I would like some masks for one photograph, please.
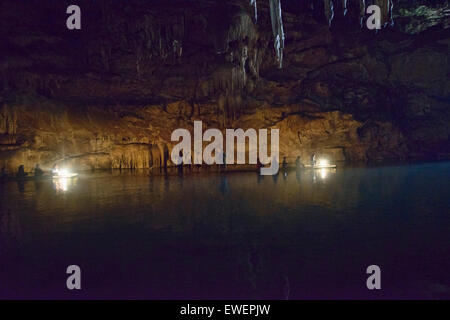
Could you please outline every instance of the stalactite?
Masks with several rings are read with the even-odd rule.
[[[391,0],[374,0],[374,4],[379,6],[381,10],[381,26],[386,27],[390,25],[393,25],[393,16],[392,18],[393,1]]]
[[[366,15],[366,11],[369,6],[373,4],[379,6],[381,10],[381,20],[383,27],[392,26],[394,25],[393,16],[393,0],[359,0],[360,10],[360,24],[363,29],[364,25],[364,19]]]
[[[259,20],[258,19],[257,4],[257,0],[250,0],[250,5],[253,5],[254,7],[254,11],[255,21]]]
[[[136,49],[136,71],[137,77],[140,81],[141,77],[141,64],[143,59],[142,54],[142,48],[139,46],[137,46]]]
[[[185,25],[184,16],[173,16],[167,21],[162,22],[155,20],[149,13],[141,19],[131,22],[128,27],[133,35],[119,40],[123,49],[127,50],[130,43],[139,58],[139,65],[142,67],[146,61],[152,60],[156,56],[163,60],[170,58],[175,62],[179,61],[183,51],[183,41],[185,29]]]
[[[111,49],[106,40],[104,38],[101,43],[100,50],[100,54],[101,58],[102,66],[105,71],[109,71],[110,67]]]
[[[283,58],[283,53],[285,37],[283,27],[282,16],[281,5],[280,0],[269,0],[270,6],[271,19],[272,27],[274,38],[274,45],[278,62],[279,62],[279,68],[282,68]]]
[[[364,19],[366,12],[366,1],[364,0],[360,0],[360,23],[361,29],[363,26]]]
[[[393,6],[394,8],[393,0],[388,0],[389,12],[389,14],[390,26],[394,26],[393,13]]]
[[[175,40],[174,39],[172,43],[173,51],[173,60],[175,61],[179,61],[180,57],[181,59],[183,49],[181,41]]]
[[[12,135],[16,134],[17,126],[17,115],[15,111],[11,108],[4,104],[0,110],[0,134],[3,134]]]
[[[283,61],[283,53],[285,37],[283,27],[281,5],[280,0],[269,0],[272,27],[274,38],[274,45],[279,66],[281,69]],[[384,26],[392,25],[394,24],[393,17],[393,0],[374,0],[375,4],[379,5],[382,11]],[[324,10],[329,26],[331,25],[335,15],[335,8],[333,0],[323,0]],[[364,18],[366,15],[366,9],[367,5],[366,0],[358,0],[360,8],[360,24],[363,28]],[[346,16],[348,12],[348,0],[342,0],[342,5],[343,15]],[[256,0],[250,0],[250,4],[255,6],[255,19],[257,19]],[[310,1],[312,11],[316,7],[313,0]]]
[[[246,46],[244,46],[242,50],[241,62],[241,66],[243,75],[243,81],[245,84],[246,80],[246,72],[245,67],[248,56],[248,47]]]
[[[250,55],[248,64],[251,75],[255,76],[253,77],[259,78],[259,67],[260,63],[258,55],[258,50],[257,48],[253,48],[253,54]]]
[[[324,4],[325,14],[327,18],[329,26],[331,26],[332,21],[334,17],[334,5],[332,0],[324,0]]]

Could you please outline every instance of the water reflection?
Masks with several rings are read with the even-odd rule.
[[[361,285],[361,267],[377,262],[387,268],[386,274],[394,283],[383,291],[385,295],[398,298],[425,297],[426,288],[445,286],[447,279],[441,271],[450,268],[450,262],[445,259],[449,254],[448,218],[450,177],[450,164],[432,164],[408,167],[358,168],[301,170],[282,176],[264,177],[250,173],[212,174],[195,174],[152,176],[142,173],[99,173],[79,176],[77,180],[28,182],[19,191],[15,183],[2,183],[0,195],[0,284],[0,296],[9,296],[13,287],[19,296],[42,297],[47,293],[54,297],[64,297],[64,293],[53,273],[76,261],[89,270],[87,297],[123,297],[154,298],[269,298],[278,299],[350,297],[364,298],[367,293]],[[14,281],[28,284],[17,288]],[[111,282],[120,289],[111,290]]]
[[[320,179],[321,180],[326,180],[329,176],[330,174],[334,174],[336,173],[336,169],[332,168],[320,168],[322,169],[317,169],[313,171],[313,181],[316,182]]]
[[[54,178],[52,181],[54,189],[58,192],[64,192],[69,191],[70,188],[76,186],[77,179],[76,177],[74,178]]]
[[[272,177],[274,184],[278,184],[277,183],[279,176],[279,172],[276,174],[272,175]]]
[[[20,180],[18,180],[17,183],[18,190],[20,193],[24,193],[25,191],[25,182]]]
[[[229,193],[229,187],[227,177],[225,174],[222,174],[220,177],[220,192],[224,195],[228,193]]]
[[[13,241],[20,241],[22,233],[22,229],[19,215],[12,212],[8,210],[3,211],[3,209],[0,213],[0,239],[2,243],[10,243]]]

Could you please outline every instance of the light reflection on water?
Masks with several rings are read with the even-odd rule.
[[[75,185],[76,187],[77,177],[73,177],[75,178],[56,178],[52,179],[53,186],[56,191],[59,192],[65,192],[69,190],[69,188],[73,188]]]
[[[440,163],[398,167],[356,168],[309,170],[263,177],[254,173],[192,174],[149,177],[143,172],[82,174],[75,179],[17,183],[11,182],[0,185],[0,284],[0,297],[72,297],[64,288],[67,264],[78,264],[82,268],[85,287],[81,297],[182,298],[265,298],[281,299],[312,298],[433,298],[447,295],[450,284],[444,270],[449,270],[449,191],[450,163]],[[380,264],[383,272],[383,291],[376,293],[365,290],[365,268],[371,264]]]

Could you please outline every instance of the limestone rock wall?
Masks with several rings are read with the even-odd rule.
[[[68,1],[33,0],[27,1],[3,0],[0,5],[0,167],[11,173],[22,163],[28,172],[37,163],[49,168],[58,161],[66,161],[80,169],[103,168],[146,168],[170,165],[171,131],[177,128],[192,128],[193,120],[202,120],[208,128],[263,128],[280,127],[281,156],[307,158],[311,152],[323,152],[338,160],[435,159],[450,158],[449,130],[450,106],[448,4],[418,0],[374,1],[382,7],[383,29],[375,32],[364,27],[364,8],[373,1],[347,0],[282,1],[214,0],[180,1],[129,0],[118,5],[116,1],[78,1],[83,13],[82,30],[70,31],[65,28],[64,19]],[[273,14],[281,2],[281,16]]]
[[[174,103],[166,107],[154,106],[139,107],[134,114],[130,112],[132,107],[104,107],[100,109],[90,106],[71,114],[71,107],[53,105],[41,102],[31,106],[16,106],[10,109],[18,115],[16,130],[5,135],[13,143],[0,145],[0,166],[10,173],[14,173],[20,165],[24,165],[26,171],[31,172],[37,163],[45,170],[49,170],[56,164],[67,166],[77,170],[135,168],[159,168],[173,165],[169,154],[176,143],[170,140],[171,132],[178,128],[185,128],[193,132],[193,122],[200,119],[203,123],[203,132],[209,128],[221,128],[221,117],[217,115],[215,105],[203,106],[203,112],[199,114],[192,111],[186,104]],[[308,105],[296,104],[274,108],[262,105],[253,109],[230,123],[230,128],[241,128],[245,130],[249,128],[276,128],[280,130],[280,157],[286,156],[293,163],[298,155],[305,164],[312,153],[325,156],[336,161],[366,161],[374,152],[376,157],[396,158],[405,146],[401,135],[392,136],[393,129],[390,124],[380,122],[368,124],[357,121],[350,115],[338,111],[322,112],[319,108]],[[224,137],[226,128],[222,128]]]

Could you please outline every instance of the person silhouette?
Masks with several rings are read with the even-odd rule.
[[[287,158],[285,157],[283,157],[283,160],[282,165],[283,171],[286,171],[288,166]]]
[[[226,154],[224,150],[222,153],[223,164],[222,167],[225,172],[227,168],[226,159]]]
[[[58,164],[54,164],[53,168],[52,169],[52,175],[58,175],[59,168]]]
[[[34,178],[37,179],[41,178],[42,177],[44,172],[43,171],[40,167],[39,164],[36,164],[34,171]]]
[[[301,161],[301,157],[299,156],[297,156],[296,161],[296,168],[297,170],[302,168],[303,166],[302,162]]]
[[[16,178],[19,180],[24,180],[26,178],[27,174],[26,174],[24,169],[24,165],[20,165],[18,169],[18,171],[16,175]]]
[[[314,166],[316,165],[316,155],[314,152],[311,156],[311,165]]]

